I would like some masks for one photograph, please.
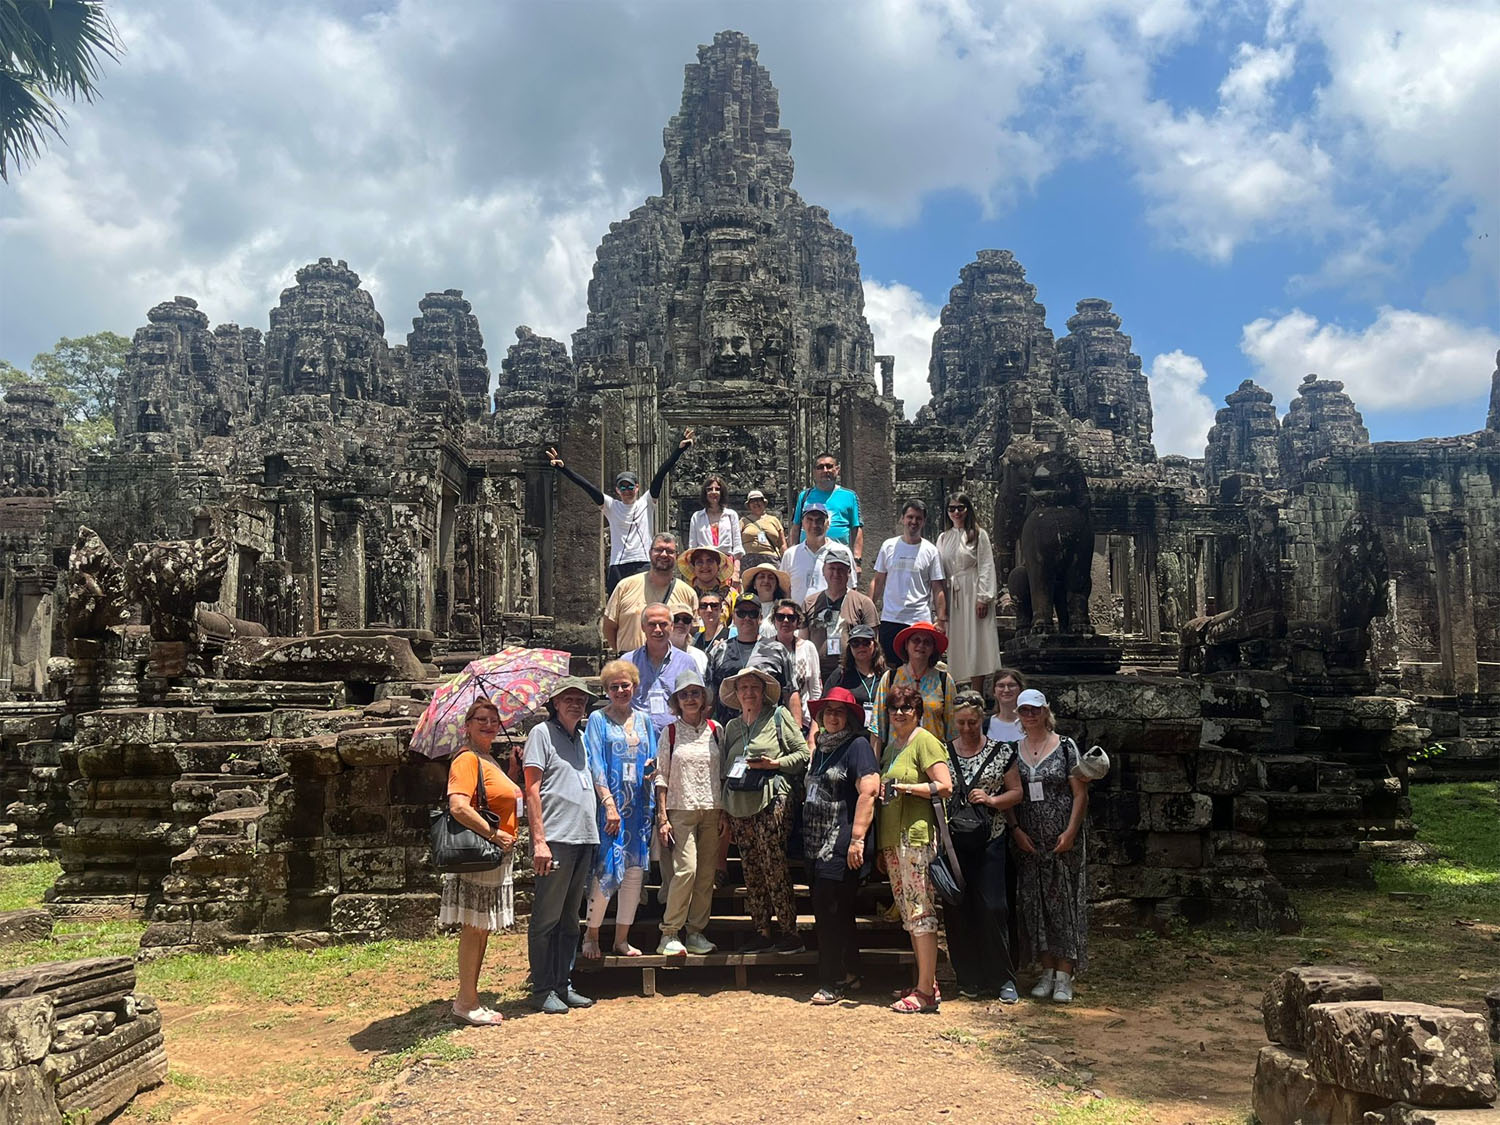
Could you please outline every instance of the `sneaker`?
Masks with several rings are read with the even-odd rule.
[[[568,1006],[554,991],[533,995],[531,1003],[536,1010],[545,1014],[566,1014],[569,1010]]]
[[[1014,1004],[1018,1002],[1019,998],[1018,992],[1014,981],[1007,981],[1000,989],[998,995],[999,1001],[1003,1004]]]
[[[685,956],[688,950],[686,946],[674,936],[668,935],[663,935],[656,949],[657,954],[669,957]]]
[[[805,952],[806,946],[799,936],[794,932],[778,939],[774,944],[773,948],[774,952],[780,955],[791,955]]]
[[[965,986],[960,985],[958,989],[959,996],[963,999],[972,1001],[980,999],[981,993],[978,988]]]
[[[740,953],[753,954],[771,952],[776,944],[770,937],[756,933],[741,946]]]
[[[1054,988],[1051,995],[1053,1001],[1059,1003],[1069,1003],[1074,999],[1071,974],[1060,972],[1056,974]]]
[[[1052,995],[1054,983],[1054,971],[1050,969],[1044,969],[1037,983],[1030,991],[1030,997],[1037,999],[1045,999]]]
[[[716,944],[707,939],[702,933],[688,933],[684,944],[687,953],[698,955],[705,955],[715,952],[717,948]]]
[[[594,1000],[581,994],[569,986],[561,998],[566,1007],[583,1009],[591,1007],[595,1004]]]

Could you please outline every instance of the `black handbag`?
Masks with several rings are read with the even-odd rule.
[[[498,844],[483,837],[456,819],[447,807],[445,797],[445,805],[431,811],[430,844],[433,865],[439,873],[469,873],[493,870],[503,865],[505,853]],[[488,808],[484,782],[483,762],[481,758],[478,765],[476,801],[472,808],[493,830],[499,827],[500,817]]]
[[[965,882],[948,825],[945,801],[934,796],[932,803],[935,811],[941,848],[929,865],[929,876],[939,897],[948,905],[955,906],[961,903],[965,889]]]
[[[951,743],[948,748],[954,787],[954,806],[949,816],[949,831],[956,844],[967,850],[982,848],[989,840],[992,830],[992,816],[978,809],[967,800],[967,793],[963,791],[962,777]],[[1003,748],[1003,744],[997,742],[989,754],[983,758],[973,776],[978,779]]]

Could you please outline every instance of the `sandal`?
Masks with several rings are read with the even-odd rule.
[[[602,959],[603,955],[597,939],[584,938],[580,955],[585,960],[596,961]]]
[[[844,998],[839,991],[824,988],[818,990],[811,998],[810,1003],[817,1006],[826,1006],[838,1003]]]
[[[642,956],[642,951],[627,942],[624,946],[617,945],[613,947],[613,953],[618,956],[631,957],[638,957]]]
[[[910,994],[896,1001],[890,1006],[893,1011],[904,1014],[925,1014],[938,1012],[940,1002],[936,993],[930,995],[913,989]]]
[[[461,1010],[455,1003],[451,1010],[453,1018],[464,1024],[471,1026],[492,1026],[503,1022],[503,1014],[483,1006],[467,1011]]]
[[[863,986],[863,980],[862,976],[855,974],[849,974],[840,985],[839,990],[844,993],[855,992],[860,991]]]

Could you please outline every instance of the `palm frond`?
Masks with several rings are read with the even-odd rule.
[[[46,90],[29,78],[0,67],[0,180],[8,180],[11,171],[33,161],[40,155],[49,131],[60,138],[64,116]]]
[[[116,30],[98,0],[49,0],[22,0],[26,3],[50,7],[46,26],[46,65],[40,73],[54,88],[70,97],[92,101],[101,72],[101,58],[118,61],[121,47]]]

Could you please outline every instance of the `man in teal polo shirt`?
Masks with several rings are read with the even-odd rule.
[[[802,491],[798,498],[792,518],[792,526],[798,528],[798,542],[804,537],[801,528],[804,504],[814,502],[823,504],[828,510],[829,524],[826,534],[828,539],[842,543],[851,548],[856,567],[853,583],[858,584],[858,568],[862,565],[863,545],[863,530],[857,493],[838,484],[840,468],[838,461],[831,453],[823,452],[815,456],[813,468],[813,486]]]

